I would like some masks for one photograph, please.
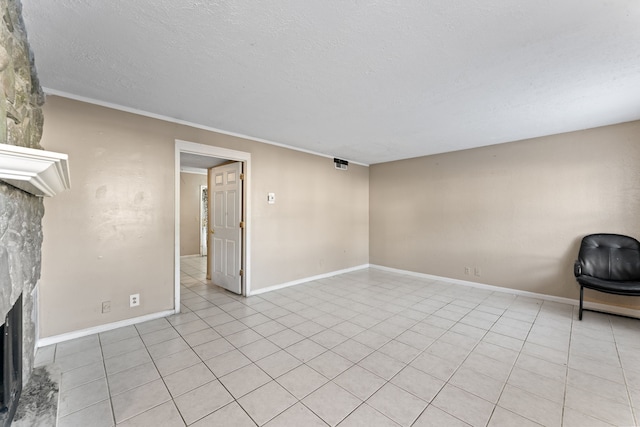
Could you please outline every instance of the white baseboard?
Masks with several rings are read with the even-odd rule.
[[[360,270],[368,268],[371,265],[367,264],[362,265],[353,267],[322,274],[305,278],[276,285],[251,291],[250,295],[252,296],[264,293],[269,292],[288,287],[297,285],[338,275]]]
[[[372,264],[369,267],[377,269],[406,275],[434,280],[440,280],[460,285],[493,291],[504,292],[504,293],[540,299],[547,301],[562,303],[578,307],[580,300],[526,291],[462,280],[416,272],[398,269]],[[640,310],[599,303],[584,301],[583,306],[585,310],[591,310],[630,317],[640,318]]]
[[[177,312],[174,310],[168,310],[164,311],[124,320],[106,324],[93,327],[76,331],[39,339],[36,346],[38,348],[94,334],[108,331],[119,328],[136,324],[169,316]]]

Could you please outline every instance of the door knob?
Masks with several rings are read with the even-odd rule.
[[[210,233],[213,234],[214,234],[214,230],[212,229],[210,229]]]

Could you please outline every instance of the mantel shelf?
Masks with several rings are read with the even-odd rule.
[[[68,155],[54,152],[5,144],[0,144],[0,180],[31,194],[38,196],[46,196],[51,197],[62,191],[70,189],[70,182],[68,162]]]

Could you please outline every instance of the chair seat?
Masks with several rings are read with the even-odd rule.
[[[602,292],[623,295],[635,295],[640,296],[640,281],[621,281],[605,280],[590,276],[582,275],[576,278],[579,284],[587,288],[600,291]]]

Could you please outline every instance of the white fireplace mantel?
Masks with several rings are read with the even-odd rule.
[[[70,180],[67,154],[4,144],[0,144],[0,180],[29,193],[38,196],[46,196],[51,197],[62,191],[70,189]]]

